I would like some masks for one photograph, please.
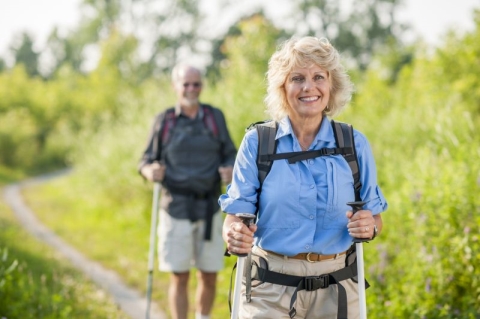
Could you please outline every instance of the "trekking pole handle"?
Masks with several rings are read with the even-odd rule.
[[[256,217],[256,215],[255,214],[245,213],[239,213],[234,215],[239,218],[240,218],[241,222],[248,227],[253,224],[253,222]],[[230,252],[230,254],[240,257],[245,257],[249,254],[241,254]]]
[[[357,201],[355,202],[348,202],[347,205],[351,206],[352,210],[353,215],[354,214],[363,208],[363,206],[367,203],[363,201]]]
[[[347,205],[351,206],[352,210],[353,215],[354,214],[363,208],[363,206],[367,203],[363,201],[357,201],[355,202],[348,202]],[[354,240],[352,240],[356,243],[367,242],[371,240],[372,239],[366,238],[354,238]]]

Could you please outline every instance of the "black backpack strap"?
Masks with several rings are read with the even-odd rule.
[[[276,153],[276,142],[275,138],[278,125],[277,121],[266,121],[253,124],[256,128],[258,136],[258,151],[257,158],[258,176],[260,183],[260,189],[263,184],[263,182],[270,170],[273,163],[273,159],[269,159],[267,155]]]
[[[296,152],[289,152],[273,154],[262,155],[261,160],[265,161],[269,160],[272,161],[282,159],[288,159],[289,164],[293,164],[299,161],[310,159],[322,156],[338,155],[342,155],[349,154],[353,152],[352,148],[338,147],[340,148],[323,148],[319,150],[304,151]]]
[[[337,147],[342,148],[351,149],[351,152],[343,155],[345,159],[350,167],[354,181],[355,197],[356,201],[361,201],[360,192],[362,185],[360,179],[360,174],[357,156],[354,142],[353,129],[352,125],[346,123],[338,122],[332,120],[331,122],[334,132],[335,139],[337,144]]]
[[[321,156],[338,155],[344,156],[351,170],[354,181],[354,187],[356,200],[360,202],[360,190],[362,186],[360,180],[360,172],[354,143],[353,128],[350,124],[339,122],[331,121],[334,132],[337,148],[325,148],[318,150],[296,152],[292,152],[276,154],[277,141],[275,139],[278,123],[274,121],[262,121],[251,124],[246,130],[249,130],[254,127],[257,129],[258,137],[258,152],[257,157],[258,175],[260,183],[260,188],[270,170],[274,160],[287,159],[290,164],[300,161]]]

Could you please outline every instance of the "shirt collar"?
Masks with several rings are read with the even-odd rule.
[[[316,136],[316,141],[317,143],[321,141],[330,142],[335,142],[334,132],[330,124],[330,120],[324,115],[322,121],[319,131]],[[288,117],[285,117],[279,121],[279,126],[276,135],[276,139],[278,139],[289,134],[294,135],[291,123]]]
[[[199,110],[198,110],[196,118],[203,119],[204,115],[204,113],[203,109],[202,104],[199,104]],[[182,113],[181,108],[179,104],[176,104],[175,107],[175,117],[179,117]]]
[[[323,116],[322,123],[319,131],[317,134],[316,138],[317,142],[323,141],[328,142],[335,142],[335,138],[333,129],[330,120],[325,116]]]

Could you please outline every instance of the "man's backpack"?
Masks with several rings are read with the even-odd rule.
[[[162,145],[166,145],[169,140],[171,131],[175,126],[177,118],[175,113],[175,109],[176,108],[172,107],[166,110],[164,119],[162,123],[161,132],[161,139]],[[203,121],[206,128],[212,133],[214,137],[218,137],[219,133],[219,130],[214,116],[213,111],[211,106],[206,104],[201,104],[200,106],[203,111],[204,116],[203,117]]]
[[[160,128],[160,136],[158,150],[160,153],[160,158],[161,158],[163,150],[162,148],[166,146],[169,141],[171,132],[174,127],[175,127],[177,119],[175,112],[175,108],[171,107],[165,111],[165,115]],[[203,113],[203,122],[205,126],[212,134],[216,139],[219,135],[219,131],[216,119],[215,118],[212,106],[205,104],[200,104],[200,108],[202,109]],[[213,222],[213,209],[211,206],[211,202],[209,199],[207,208],[211,214],[207,214],[206,221],[205,240],[211,240],[212,228]],[[209,196],[213,196],[213,193],[209,193]]]
[[[355,200],[360,201],[360,192],[361,186],[359,166],[354,143],[353,128],[350,124],[339,122],[331,121],[334,132],[335,139],[337,146],[336,148],[325,148],[318,150],[306,151],[298,152],[276,153],[277,143],[275,138],[278,127],[278,123],[274,121],[263,121],[254,123],[247,127],[247,131],[255,127],[258,135],[258,150],[257,159],[258,175],[260,183],[259,193],[261,190],[262,184],[270,170],[274,160],[287,159],[290,164],[303,160],[314,158],[321,156],[338,155],[342,155],[350,166],[354,180]]]

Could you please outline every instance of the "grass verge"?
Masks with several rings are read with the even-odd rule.
[[[25,319],[36,318],[51,319],[74,318],[107,318],[124,319],[129,318],[121,312],[111,298],[90,281],[81,273],[77,271],[55,251],[44,244],[39,242],[29,234],[19,225],[12,212],[0,197],[0,318],[21,318]]]

